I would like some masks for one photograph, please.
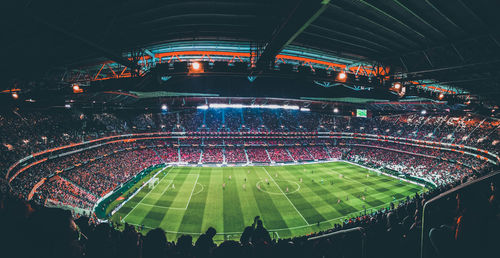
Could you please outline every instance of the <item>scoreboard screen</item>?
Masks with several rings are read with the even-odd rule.
[[[367,110],[365,109],[357,109],[356,116],[357,117],[367,118]]]

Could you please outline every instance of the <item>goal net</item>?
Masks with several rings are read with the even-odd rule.
[[[149,189],[151,189],[155,187],[159,182],[159,179],[155,177],[156,178],[151,179],[148,184]]]

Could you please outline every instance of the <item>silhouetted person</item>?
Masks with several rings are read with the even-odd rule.
[[[271,239],[269,233],[263,226],[262,220],[257,220],[257,225],[252,236],[252,243],[265,243],[269,244],[271,241]]]
[[[179,257],[187,257],[185,258],[193,257],[192,238],[192,236],[188,235],[182,235],[177,241],[177,253]]]
[[[167,240],[164,229],[157,228],[148,232],[143,241],[142,250],[143,258],[161,258],[166,257],[167,244]]]
[[[216,235],[216,231],[213,227],[209,227],[206,232],[206,233],[201,235],[195,243],[196,253],[198,257],[205,257],[209,256],[212,250],[216,246],[213,241],[213,237]]]

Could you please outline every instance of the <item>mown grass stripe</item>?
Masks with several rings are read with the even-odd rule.
[[[185,212],[183,217],[178,231],[183,232],[202,232],[202,224],[204,217],[204,212],[206,205],[208,194],[206,190],[192,196],[192,197],[188,207],[190,211],[197,211],[195,212]],[[191,171],[199,175],[198,184],[199,185],[195,187],[200,187],[203,185],[209,185],[211,176],[211,173],[206,173],[209,171],[203,171],[199,169]],[[199,190],[196,188],[195,192]]]
[[[207,199],[206,206],[204,210],[204,219],[202,222],[202,226],[201,230],[202,232],[206,231],[209,227],[213,227],[219,232],[224,232],[223,215],[223,205],[222,198],[223,192],[222,185],[224,176],[221,170],[214,168],[207,168],[203,170],[205,171],[200,171],[200,173],[210,173],[210,185],[206,188],[207,194]]]
[[[223,175],[224,173],[224,178],[229,178],[231,175],[231,180],[226,180],[226,188],[223,195],[224,209],[224,214],[223,212],[224,220],[224,228],[226,232],[238,232],[243,230],[241,229],[245,226],[243,218],[243,212],[241,208],[241,204],[239,200],[239,191],[240,189],[239,184],[236,180],[233,169],[225,169]]]

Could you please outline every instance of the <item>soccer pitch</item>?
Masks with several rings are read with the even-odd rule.
[[[112,216],[112,221],[121,220],[133,225],[144,225],[146,231],[151,228],[162,227],[166,232],[169,240],[177,239],[181,234],[190,234],[195,238],[211,226],[218,230],[215,240],[238,239],[245,226],[251,225],[255,216],[260,216],[266,228],[272,233],[273,237],[285,238],[303,235],[329,228],[345,219],[359,214],[365,210],[385,208],[395,199],[399,200],[423,190],[421,186],[405,182],[373,172],[359,166],[343,162],[332,162],[303,165],[242,167],[172,167],[160,168],[161,172],[156,176],[161,180],[152,190],[146,186]]]

